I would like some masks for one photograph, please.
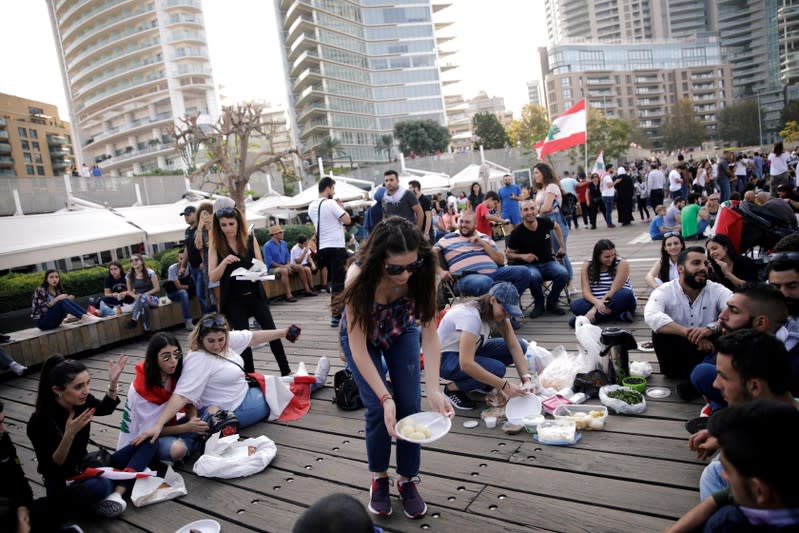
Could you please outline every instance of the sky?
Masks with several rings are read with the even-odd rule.
[[[537,47],[546,46],[546,30],[543,0],[434,0],[451,3],[450,7],[436,14],[436,20],[454,22],[441,33],[456,38],[443,44],[442,49],[458,51],[456,55],[443,58],[443,63],[457,63],[460,67],[444,74],[444,79],[459,79],[461,83],[444,87],[445,94],[461,94],[469,100],[482,90],[490,96],[504,97],[506,109],[518,115],[521,108],[527,101],[527,81],[538,77]],[[273,0],[203,0],[206,31],[215,81],[225,104],[246,100],[259,100],[285,106],[287,100]],[[0,0],[0,12],[5,20],[0,35],[0,49],[4,50],[3,72],[0,76],[0,92],[56,105],[62,118],[69,118],[56,49],[45,0]]]

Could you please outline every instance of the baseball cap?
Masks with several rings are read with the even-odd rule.
[[[183,216],[196,212],[196,208],[191,205],[187,205],[184,209],[179,215],[179,216]]]
[[[522,317],[523,315],[522,311],[519,305],[519,295],[515,286],[508,282],[501,282],[491,287],[489,294],[495,298],[498,302],[502,304],[508,314],[514,317]]]

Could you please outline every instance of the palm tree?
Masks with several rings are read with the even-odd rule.
[[[393,135],[389,134],[385,134],[380,137],[378,144],[375,147],[378,152],[386,152],[387,162],[391,162],[391,153],[393,148],[394,140]]]
[[[337,139],[331,136],[327,136],[321,140],[320,144],[316,148],[316,154],[324,160],[326,159],[331,160],[340,152],[340,147],[341,142]]]

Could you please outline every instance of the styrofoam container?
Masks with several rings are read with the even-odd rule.
[[[575,422],[577,430],[603,430],[608,413],[607,407],[602,405],[578,405],[572,404],[570,405],[562,405],[556,408],[553,414],[556,420],[571,420]]]
[[[520,397],[514,397],[509,400],[505,407],[505,415],[508,421],[518,424],[524,425],[523,418],[541,414],[541,402],[539,398],[531,393]]]
[[[406,441],[419,444],[425,444],[433,442],[439,439],[448,433],[451,428],[451,420],[446,416],[437,412],[425,411],[409,415],[396,423],[395,430]],[[430,433],[430,437],[418,438],[410,437],[403,435],[401,429],[407,424],[424,426]]]

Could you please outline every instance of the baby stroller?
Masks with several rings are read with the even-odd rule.
[[[797,231],[797,227],[782,219],[776,217],[760,206],[747,202],[741,202],[731,208],[726,208],[721,211],[715,225],[715,233],[728,236],[738,252],[756,259],[762,258],[773,248],[780,239]],[[754,249],[758,248],[758,254]]]

